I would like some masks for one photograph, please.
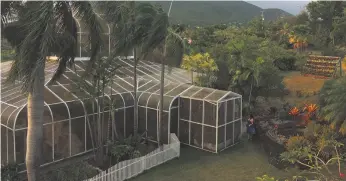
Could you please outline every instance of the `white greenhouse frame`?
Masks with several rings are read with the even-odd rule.
[[[227,134],[226,124],[234,124],[238,122],[242,123],[242,116],[240,110],[240,117],[229,122],[223,125],[218,125],[218,112],[222,104],[237,100],[240,101],[240,109],[242,106],[242,96],[238,94],[231,92],[199,87],[190,85],[191,81],[190,75],[187,71],[177,68],[171,68],[171,71],[166,73],[165,78],[165,93],[164,98],[171,100],[164,104],[164,112],[168,114],[167,127],[167,138],[169,138],[171,131],[176,132],[180,140],[183,133],[179,126],[183,122],[188,122],[189,126],[188,131],[189,141],[185,142],[181,139],[181,144],[186,144],[193,147],[216,153],[233,145],[237,142],[235,132],[233,126],[233,132],[232,143],[228,144],[225,142],[225,146],[220,147],[218,143],[218,136],[219,128],[225,127],[224,131],[225,139]],[[80,78],[79,73],[85,72],[86,63],[90,59],[82,54],[82,42],[80,41],[78,49],[78,56],[75,61],[75,65],[76,71],[68,68],[58,81],[51,82],[51,78],[59,64],[50,61],[46,63],[45,74],[45,94],[50,95],[45,97],[46,114],[50,116],[50,120],[45,120],[44,126],[51,126],[52,160],[43,164],[53,163],[67,158],[84,154],[93,150],[87,147],[87,134],[90,129],[87,124],[87,116],[95,115],[95,112],[90,113],[86,111],[86,106],[82,96],[81,98],[71,90],[72,83],[75,83],[73,77]],[[2,142],[1,146],[2,156],[1,163],[18,162],[17,153],[19,151],[16,145],[16,131],[23,131],[27,129],[26,126],[22,127],[18,127],[22,120],[20,116],[26,108],[27,101],[27,97],[21,94],[20,90],[22,82],[18,81],[12,85],[3,85],[1,88],[1,116]],[[117,64],[121,67],[116,70],[113,80],[113,86],[108,85],[106,88],[105,97],[109,101],[119,100],[123,105],[114,109],[124,116],[121,119],[122,128],[120,125],[122,136],[128,136],[133,129],[131,126],[134,106],[133,104],[135,97],[133,94],[133,75],[134,61],[129,59],[123,59],[119,57]],[[153,62],[145,61],[140,61],[137,66],[138,88],[138,108],[144,108],[146,116],[145,119],[146,130],[150,129],[148,126],[148,110],[153,110],[157,111],[156,118],[156,131],[158,135],[159,113],[159,109],[160,101],[156,99],[155,106],[151,107],[149,104],[150,99],[159,96],[161,65]],[[68,123],[68,156],[60,159],[55,157],[55,142],[56,134],[54,128],[55,123]],[[74,153],[72,149],[72,129],[72,122],[76,119],[83,120],[84,136],[84,149],[78,153]],[[210,127],[215,129],[215,149],[206,149],[204,142],[204,127]],[[202,146],[199,147],[191,143],[191,124],[199,124],[203,127],[201,131],[202,137]],[[210,103],[216,106],[215,125],[209,125],[205,123],[206,103]],[[199,113],[203,119],[198,122],[191,120],[192,111],[191,108],[191,101],[201,101],[203,106]],[[187,98],[190,102],[189,119],[182,119],[182,100]],[[61,119],[55,120],[58,111],[54,109],[58,104],[66,110],[65,119]],[[1,63],[1,72],[2,80],[6,77],[11,66],[9,63]],[[80,104],[83,115],[78,117],[72,117],[76,113],[72,111],[72,103]],[[110,56],[111,48],[110,27],[107,23],[108,31],[102,34],[108,36],[108,53]],[[80,40],[88,34],[82,30],[79,22],[77,19],[78,31],[78,36]],[[198,98],[194,97],[201,91],[209,91],[208,95]],[[215,93],[223,95],[216,100],[208,100]],[[149,95],[145,103],[141,99],[145,94]],[[197,90],[190,95],[185,94],[193,89]],[[177,128],[170,128],[174,122]],[[232,115],[234,115],[235,106],[233,106]],[[176,123],[171,119],[176,116]],[[110,114],[109,109],[103,113]],[[178,115],[172,115],[173,110]],[[119,123],[117,117],[116,120],[110,120]],[[112,139],[114,130],[112,125]],[[224,119],[228,120],[226,115]],[[240,125],[240,134],[242,129]],[[225,110],[229,111],[226,106]],[[155,142],[158,140],[150,140]]]

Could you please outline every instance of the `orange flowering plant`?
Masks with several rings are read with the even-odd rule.
[[[298,116],[300,112],[298,108],[297,107],[293,107],[289,112],[289,116],[290,114],[293,118],[293,119],[297,118],[295,117]]]
[[[305,125],[311,122],[311,117],[314,115],[318,108],[316,104],[305,104],[305,107],[303,109],[304,112],[308,112],[303,116],[303,120],[305,124]]]
[[[298,115],[300,111],[299,110],[297,107],[292,108],[289,112],[289,115],[296,116]]]
[[[307,111],[309,115],[311,115],[315,113],[318,108],[316,104],[308,104],[310,105],[306,104],[305,103],[305,108],[304,106],[303,111]]]
[[[311,118],[314,114],[315,116],[316,110],[317,112],[318,106],[315,104],[305,104],[305,105],[302,110],[302,111],[306,113],[305,114],[301,116],[301,118],[304,122],[305,126],[306,125],[310,122],[311,122]],[[289,111],[289,115],[293,116],[294,120],[300,113],[300,110],[296,107],[294,107]]]

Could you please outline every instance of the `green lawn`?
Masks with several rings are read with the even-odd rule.
[[[268,158],[258,144],[250,142],[243,142],[218,154],[209,153],[185,146],[181,148],[181,155],[179,159],[175,159],[164,164],[156,167],[146,172],[131,180],[132,181],[177,181],[175,180],[184,181],[254,181],[257,176],[261,176],[265,174],[278,177],[289,177],[289,173],[275,168],[268,163]]]

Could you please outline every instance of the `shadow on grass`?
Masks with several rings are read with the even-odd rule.
[[[131,181],[173,181],[177,180],[182,181],[252,181],[258,176],[266,174],[281,178],[284,177],[289,177],[291,173],[277,169],[268,163],[268,158],[262,149],[259,143],[244,141],[218,154],[210,153],[185,146],[181,146],[181,154],[180,158],[172,160],[164,164],[158,166],[142,174],[135,178],[131,179]]]

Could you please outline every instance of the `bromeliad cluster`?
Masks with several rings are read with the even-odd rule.
[[[305,106],[301,110],[296,107],[293,107],[289,112],[289,116],[290,114],[293,118],[293,120],[297,120],[295,119],[300,118],[301,121],[302,119],[302,124],[305,125],[307,125],[310,121],[311,123],[311,119],[315,114],[318,108],[316,104],[305,104]]]

